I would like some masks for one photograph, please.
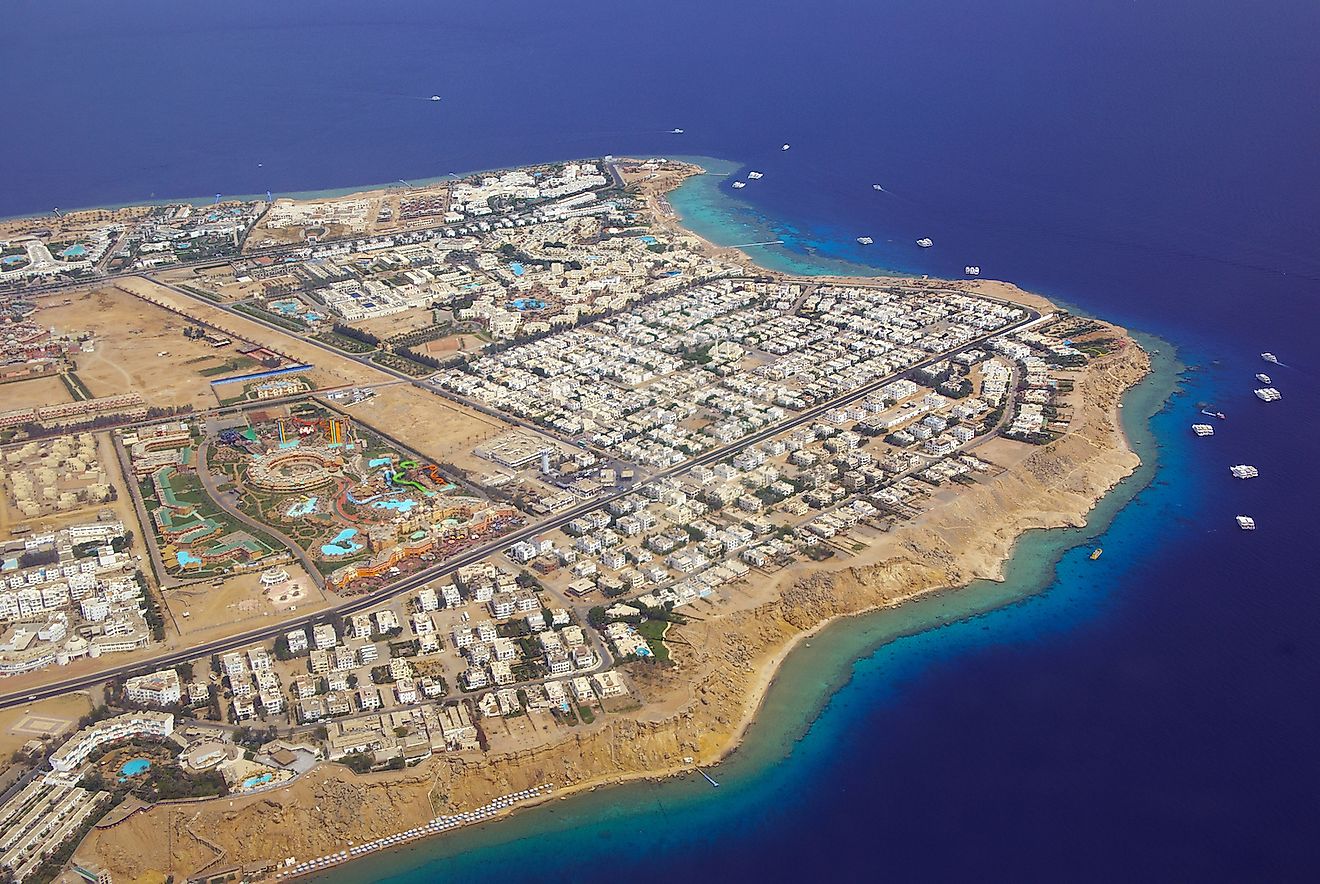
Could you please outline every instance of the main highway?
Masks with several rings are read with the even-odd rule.
[[[57,696],[72,691],[88,689],[113,678],[156,670],[274,638],[290,630],[326,621],[331,614],[347,615],[371,608],[503,551],[511,545],[559,527],[630,493],[635,486],[593,499],[506,534],[373,591],[356,596],[314,614],[280,620],[255,629],[76,676],[23,691],[0,694],[0,709]],[[830,410],[855,402],[892,381],[996,337],[1032,326],[1043,318],[1037,310],[1015,304],[1028,313],[1025,318],[982,335],[952,349],[931,356],[900,371],[873,380],[838,397],[816,405],[737,440],[645,477],[642,482],[677,477],[699,466],[714,464],[751,446],[813,421]]]

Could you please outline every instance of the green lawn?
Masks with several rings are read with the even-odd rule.
[[[668,621],[649,619],[642,622],[637,628],[640,635],[646,640],[657,660],[664,662],[670,659],[669,651],[663,639],[666,628],[670,625]]]
[[[221,364],[198,370],[198,373],[204,377],[211,377],[233,373],[258,366],[257,361],[247,356],[240,355],[230,358]]]

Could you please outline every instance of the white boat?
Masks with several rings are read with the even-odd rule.
[[[1202,437],[1215,435],[1213,426],[1208,424],[1199,423],[1191,425],[1191,428],[1196,435]]]
[[[976,265],[968,265],[964,267],[964,275],[976,277],[980,275],[981,271],[980,267]]]
[[[1269,352],[1264,352],[1260,354],[1260,355],[1263,360],[1270,363],[1275,364],[1279,364],[1277,357],[1273,354]]]
[[[923,238],[917,240],[916,243],[919,247],[924,248],[929,248],[933,246],[933,240],[924,236]]]
[[[1231,466],[1230,471],[1235,478],[1244,479],[1254,478],[1258,476],[1259,472],[1254,466],[1243,464]]]
[[[1235,517],[1238,525],[1242,530],[1251,531],[1255,530],[1256,526],[1253,518],[1245,515],[1238,515]]]
[[[734,181],[732,187],[736,189],[741,189],[746,186],[745,182],[741,181]]]
[[[869,245],[874,242],[873,238],[868,236],[859,236],[856,241],[860,244],[865,245]]]
[[[1280,392],[1276,389],[1272,387],[1258,388],[1254,392],[1257,397],[1263,401],[1268,402],[1278,401],[1282,398]]]
[[[1270,385],[1272,383],[1271,378],[1266,374],[1262,373],[1258,373],[1254,376],[1258,381],[1266,385]]]
[[[759,179],[763,177],[763,173],[759,171],[752,171],[748,173],[747,178],[750,180],[755,180]]]
[[[879,192],[886,192],[883,186],[877,183],[872,185],[873,189]]]
[[[680,128],[671,128],[671,134],[684,134],[684,129]]]
[[[430,96],[430,101],[434,102],[438,102],[442,100],[441,96],[437,95]]]
[[[786,151],[790,149],[791,145],[787,143],[784,143],[781,147],[781,151]]]

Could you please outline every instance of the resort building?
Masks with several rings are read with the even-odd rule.
[[[125,695],[130,702],[164,707],[178,704],[182,697],[182,688],[178,673],[173,669],[165,669],[146,675],[129,678],[125,683]]]
[[[68,740],[50,756],[50,763],[54,771],[61,773],[69,773],[79,768],[96,749],[108,743],[136,737],[144,737],[162,739],[170,735],[174,728],[174,714],[153,711],[128,713],[98,722],[80,731]]]

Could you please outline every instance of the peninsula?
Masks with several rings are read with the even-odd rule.
[[[831,621],[985,578],[996,579],[1023,531],[1083,524],[1094,503],[1139,464],[1118,420],[1121,396],[1148,371],[1148,358],[1121,327],[1073,314],[1004,282],[883,277],[798,277],[764,269],[685,230],[665,195],[702,170],[688,162],[606,158],[498,171],[332,197],[144,206],[0,222],[0,393],[0,749],[13,756],[0,802],[0,865],[22,882],[107,872],[116,881],[285,880],[602,783],[707,770],[739,744],[784,656]]]

